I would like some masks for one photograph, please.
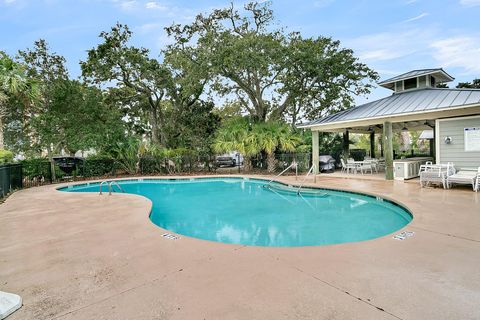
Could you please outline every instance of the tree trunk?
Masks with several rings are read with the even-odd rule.
[[[3,115],[0,115],[0,150],[4,149],[4,139],[3,122]]]
[[[150,115],[151,133],[151,138],[153,143],[156,144],[160,144],[158,128],[158,124],[156,114],[154,110],[152,110],[151,112],[150,110]]]
[[[267,156],[267,171],[268,173],[272,173],[275,172],[276,168],[276,164],[277,162],[275,158],[275,154],[273,153],[268,153]]]
[[[252,170],[252,166],[251,157],[247,156],[244,156],[244,171],[246,172],[250,172]]]
[[[51,175],[50,178],[51,182],[54,182],[56,180],[55,167],[55,163],[53,159],[53,152],[51,147],[50,144],[47,148],[47,152],[50,165],[50,171]]]
[[[152,130],[151,134],[153,143],[159,145],[166,147],[167,145],[167,140],[163,130],[164,126],[164,124],[161,115],[159,118],[156,111],[151,109],[150,114],[150,119]]]

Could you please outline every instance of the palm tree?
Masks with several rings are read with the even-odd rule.
[[[260,152],[260,148],[258,138],[251,129],[250,125],[246,119],[242,118],[238,119],[235,119],[228,122],[218,130],[213,145],[214,152],[224,153],[222,152],[238,151],[244,156],[244,167],[245,171],[251,171],[252,167],[251,159]]]
[[[259,142],[260,149],[264,151],[267,155],[267,170],[270,174],[275,171],[276,167],[275,151],[279,150],[289,152],[295,151],[297,146],[301,143],[301,138],[292,131],[289,125],[280,122],[272,121],[256,124],[253,130]]]
[[[27,76],[25,68],[21,65],[16,63],[7,55],[4,52],[0,51],[0,149],[4,149],[3,119],[8,112],[8,107],[7,102],[10,97],[19,97],[25,104],[29,104],[37,100],[40,96],[39,87],[36,82]]]

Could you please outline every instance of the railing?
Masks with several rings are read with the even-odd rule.
[[[0,167],[0,199],[4,197],[8,194],[14,190],[20,189],[24,188],[23,187],[22,166],[18,164],[2,164]]]
[[[109,182],[107,181],[102,181],[100,184],[99,191],[99,195],[100,195],[104,194],[102,192],[102,187],[105,183],[106,184],[108,189],[109,189]]]
[[[315,167],[316,167],[315,164],[313,164],[307,173],[301,184],[297,190],[297,195],[301,194],[300,193],[301,188],[303,187],[309,175],[313,172]],[[314,174],[314,182],[316,182],[315,180],[316,176]]]
[[[277,175],[272,179],[265,185],[264,186],[265,188],[269,187],[269,186],[273,181],[284,173],[288,170],[294,166],[295,166],[296,172],[296,177],[298,174],[298,166],[296,162],[292,162],[289,166],[280,173]]]
[[[102,195],[103,194],[102,187],[105,183],[107,185],[109,194],[110,196],[114,190],[113,187],[116,186],[119,188],[122,193],[124,193],[125,192],[121,186],[119,185],[117,181],[109,181],[105,180],[100,183],[99,194],[100,195]]]
[[[111,181],[109,185],[109,195],[111,195],[113,191],[113,187],[116,185],[120,190],[123,194],[124,192],[124,191],[122,187],[118,184],[119,183],[115,181]]]

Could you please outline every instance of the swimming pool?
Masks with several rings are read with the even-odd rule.
[[[145,196],[151,200],[153,206],[149,218],[154,224],[181,235],[225,243],[258,246],[280,246],[284,247],[303,246],[312,246],[362,241],[377,238],[397,231],[412,220],[412,215],[404,208],[392,202],[376,197],[343,191],[320,189],[305,189],[298,195],[295,188],[274,182],[266,188],[267,181],[258,179],[238,178],[191,178],[189,179],[153,179],[123,180],[117,181],[125,192]],[[100,183],[89,183],[60,188],[61,191],[76,192],[99,192]]]

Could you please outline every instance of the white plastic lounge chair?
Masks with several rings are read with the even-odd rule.
[[[463,170],[456,173],[447,177],[447,188],[449,188],[454,184],[461,184],[472,185],[472,188],[475,192],[477,188],[478,175],[480,172],[480,167],[475,171],[471,171]]]
[[[425,187],[433,184],[442,185],[445,189],[447,186],[447,178],[452,175],[456,173],[453,163],[434,165],[430,163],[420,166],[420,181],[421,187]]]

